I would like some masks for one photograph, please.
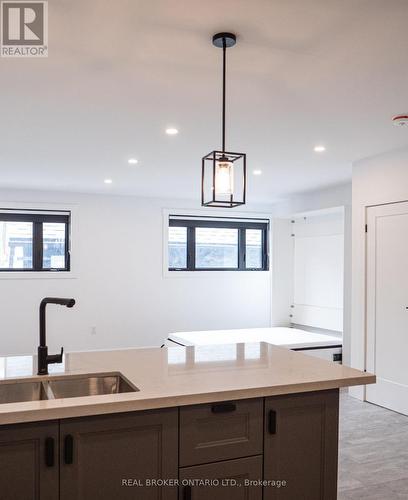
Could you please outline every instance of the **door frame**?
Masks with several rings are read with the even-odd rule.
[[[387,217],[393,215],[408,214],[408,200],[399,201],[374,205],[365,206],[365,245],[364,249],[365,255],[365,265],[364,270],[365,274],[364,285],[364,297],[365,301],[364,314],[364,365],[365,371],[375,373],[376,367],[376,287],[376,227],[377,219],[381,217]],[[367,392],[368,388],[364,386],[364,400],[367,401]],[[401,211],[395,209],[401,208]]]

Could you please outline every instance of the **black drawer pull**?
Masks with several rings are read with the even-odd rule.
[[[212,413],[223,413],[232,412],[236,410],[236,404],[234,403],[229,402],[225,403],[213,404],[211,408]]]
[[[64,463],[67,464],[72,464],[73,462],[73,446],[74,444],[72,435],[66,435],[64,441]]]
[[[272,410],[269,411],[268,430],[270,434],[276,434],[276,411]]]
[[[192,496],[192,491],[191,486],[185,486],[183,492],[183,500],[191,500]]]
[[[54,466],[54,439],[50,437],[49,437],[45,439],[45,463],[47,467],[51,467]]]

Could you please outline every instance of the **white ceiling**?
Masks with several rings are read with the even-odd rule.
[[[250,171],[261,168],[263,176],[249,176],[249,195],[253,201],[272,201],[290,194],[350,180],[352,161],[408,144],[408,129],[392,127],[391,119],[394,114],[408,112],[408,0],[60,0],[49,3],[49,57],[45,59],[0,59],[0,187],[48,189],[191,198],[199,198],[201,156],[220,146],[221,51],[212,46],[210,38],[216,31],[231,30],[238,34],[238,44],[228,52],[229,82],[227,146],[232,150],[247,152]],[[163,131],[170,124],[180,129],[179,136],[167,137]],[[313,146],[324,143],[328,151],[319,155],[313,152]],[[140,163],[134,167],[127,164],[127,157],[137,157]],[[108,186],[103,183],[104,178],[113,178],[113,184]]]

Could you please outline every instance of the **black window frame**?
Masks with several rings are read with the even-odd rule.
[[[168,266],[168,271],[175,272],[185,271],[189,272],[212,271],[237,271],[241,272],[250,271],[269,271],[269,220],[255,220],[251,219],[245,220],[242,217],[235,221],[233,218],[223,219],[217,218],[213,219],[209,218],[199,218],[176,216],[169,215],[169,227],[187,227],[187,266],[183,268]],[[200,227],[215,228],[221,228],[226,229],[230,228],[238,230],[238,266],[231,268],[198,268],[195,266],[196,246],[195,229]],[[246,267],[246,229],[257,229],[262,231],[262,267],[256,268]]]
[[[32,261],[32,268],[0,268],[0,273],[19,272],[29,273],[32,272],[68,272],[71,270],[70,239],[70,235],[71,213],[67,211],[61,211],[61,213],[46,211],[42,212],[38,210],[34,211],[14,210],[0,211],[0,222],[27,222],[33,224],[32,241],[33,248]],[[53,268],[43,267],[43,223],[65,223],[65,268]]]

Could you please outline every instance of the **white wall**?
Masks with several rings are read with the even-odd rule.
[[[4,191],[0,193],[0,203],[22,202],[47,208],[52,204],[74,205],[72,262],[75,277],[71,279],[56,278],[46,279],[5,279],[0,276],[0,354],[18,354],[35,352],[38,341],[38,305],[44,296],[61,296],[74,297],[78,304],[71,310],[57,306],[48,307],[48,343],[52,353],[64,345],[67,351],[153,345],[160,345],[168,333],[175,331],[269,326],[271,310],[270,272],[227,273],[213,273],[209,276],[165,277],[163,271],[163,208],[200,208],[190,202],[96,195],[42,192]],[[266,211],[267,207],[256,207],[257,211]],[[91,333],[94,326],[97,334]]]
[[[280,203],[274,206],[273,213],[275,217],[290,217],[294,215],[300,215],[306,212],[311,212],[342,206],[351,207],[351,183],[347,183],[334,186],[329,188],[303,193],[290,197],[287,201]]]
[[[351,350],[351,366],[361,369],[365,369],[365,261],[366,257],[365,248],[365,237],[366,207],[374,205],[404,201],[408,201],[408,148],[406,148],[356,162],[353,166],[353,181],[352,200],[353,204],[352,227],[352,273],[353,277],[352,292],[352,321]],[[359,397],[364,397],[363,389],[352,393]]]

